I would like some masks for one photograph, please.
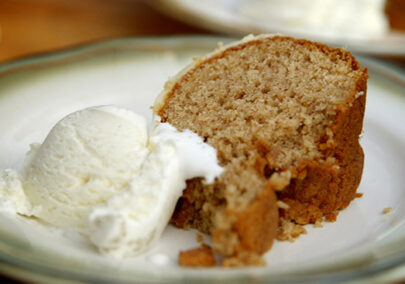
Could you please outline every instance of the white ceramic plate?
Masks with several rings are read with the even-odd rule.
[[[185,231],[168,227],[157,247],[145,254],[135,258],[123,259],[102,256],[81,236],[72,232],[64,232],[44,226],[35,220],[0,212],[0,259],[4,261],[0,266],[0,271],[19,277],[34,279],[67,279],[71,281],[110,282],[181,282],[242,281],[282,283],[287,282],[312,283],[316,281],[334,283],[355,280],[370,283],[383,279],[404,276],[405,272],[401,267],[405,262],[405,190],[405,114],[404,74],[370,59],[360,58],[369,68],[370,73],[367,108],[362,142],[366,158],[363,178],[359,190],[364,196],[353,201],[347,209],[341,212],[336,223],[325,223],[323,228],[307,226],[308,234],[302,236],[294,243],[276,242],[272,250],[266,254],[267,266],[256,268],[222,269],[187,269],[177,266],[177,252],[197,246],[195,231]],[[73,111],[93,105],[113,104],[132,109],[150,118],[150,107],[168,77],[175,74],[194,57],[210,51],[220,39],[214,38],[193,37],[189,38],[150,39],[126,39],[107,42],[60,53],[22,60],[0,66],[0,168],[12,167],[20,169],[25,154],[31,142],[41,142],[49,130],[60,118]],[[392,212],[386,215],[382,214],[383,208],[392,207]]]
[[[295,27],[290,27],[271,19],[264,21],[260,21],[244,15],[242,7],[248,2],[258,1],[256,0],[206,0],[202,1],[190,0],[156,0],[148,2],[161,11],[173,17],[194,25],[199,26],[217,32],[222,32],[233,35],[239,36],[243,36],[250,33],[258,34],[265,33],[278,33],[300,38],[305,38],[323,42],[338,47],[345,47],[354,52],[377,55],[394,56],[405,56],[405,32],[390,32],[384,35],[378,36],[371,38],[361,38],[359,39],[343,34],[338,37],[331,37],[318,32],[306,30]]]

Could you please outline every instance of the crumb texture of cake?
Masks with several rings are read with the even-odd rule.
[[[322,44],[280,36],[258,36],[220,49],[196,62],[171,81],[156,103],[155,110],[163,122],[169,122],[180,130],[189,129],[195,132],[216,149],[220,164],[225,170],[213,185],[204,185],[201,179],[189,180],[171,220],[176,226],[186,228],[192,227],[212,235],[213,249],[225,257],[224,266],[260,264],[257,258],[270,248],[276,235],[279,222],[279,211],[284,220],[301,224],[316,223],[324,216],[346,207],[354,197],[361,178],[363,163],[363,153],[358,141],[362,127],[365,104],[367,73],[347,50],[334,49]]]

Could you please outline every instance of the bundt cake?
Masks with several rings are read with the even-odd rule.
[[[213,251],[222,257],[222,266],[258,265],[263,263],[262,255],[270,249],[281,223],[306,224],[319,222],[325,217],[329,220],[334,220],[338,211],[348,206],[355,196],[362,174],[364,156],[359,141],[364,115],[368,74],[347,50],[332,48],[320,43],[283,36],[262,35],[255,37],[251,36],[227,46],[221,46],[214,52],[194,62],[166,83],[163,93],[157,99],[154,110],[163,122],[169,122],[180,130],[189,129],[195,132],[216,149],[220,164],[225,170],[214,184],[206,185],[198,178],[187,181],[187,186],[178,202],[171,223],[182,228],[194,228],[211,235]],[[181,265],[187,265],[187,259],[181,259]],[[196,253],[192,253],[192,260],[194,266]]]

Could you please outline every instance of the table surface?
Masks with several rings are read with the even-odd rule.
[[[14,0],[0,0],[0,63],[21,57],[65,48],[89,42],[112,38],[128,36],[191,34],[199,34],[208,32],[179,22],[161,14],[142,1],[135,0]]]
[[[73,46],[106,39],[129,36],[148,36],[193,34],[214,34],[211,32],[193,27],[175,20],[156,11],[143,1],[137,0],[6,0],[0,0],[0,64],[18,58],[40,53],[63,49]],[[404,64],[403,60],[395,59],[396,63]],[[0,276],[0,280],[6,279]]]

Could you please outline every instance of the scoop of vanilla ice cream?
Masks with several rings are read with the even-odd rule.
[[[119,256],[131,256],[147,250],[159,239],[173,212],[177,201],[186,185],[186,180],[196,177],[205,178],[205,182],[212,183],[224,170],[219,166],[217,161],[216,150],[202,141],[204,140],[196,134],[188,130],[181,132],[177,131],[174,127],[166,123],[159,123],[153,128],[149,139],[150,152],[144,163],[140,172],[133,179],[127,190],[116,195],[108,201],[107,206],[96,209],[89,216],[90,239],[102,252]]]
[[[60,227],[85,229],[88,225],[87,215],[96,207],[105,205],[110,198],[127,187],[133,176],[139,172],[148,152],[147,147],[148,136],[146,119],[130,111],[110,106],[103,106],[86,109],[70,114],[56,124],[40,147],[35,147],[30,155],[23,174],[23,187],[28,200],[36,209],[35,215],[51,224]]]

